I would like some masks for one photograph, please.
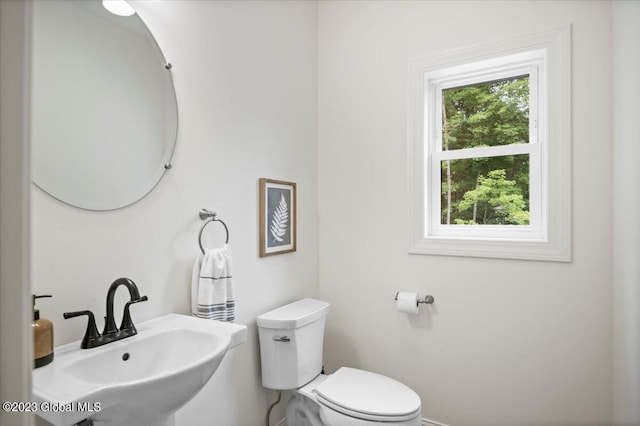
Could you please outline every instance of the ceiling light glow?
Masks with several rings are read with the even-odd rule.
[[[121,16],[130,16],[136,13],[134,10],[125,0],[102,0],[103,7],[112,13]]]

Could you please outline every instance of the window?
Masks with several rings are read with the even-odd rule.
[[[411,62],[410,91],[414,101],[410,104],[409,182],[410,190],[410,253],[569,261],[570,257],[570,79],[568,34],[566,30]]]

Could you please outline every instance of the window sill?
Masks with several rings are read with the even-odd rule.
[[[563,244],[559,241],[535,240],[508,240],[496,238],[492,239],[483,238],[479,239],[455,237],[426,237],[414,239],[409,249],[409,254],[421,254],[451,256],[530,260],[539,261],[571,262],[571,257],[569,244]],[[570,241],[567,237],[563,241]]]

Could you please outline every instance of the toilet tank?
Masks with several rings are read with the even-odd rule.
[[[257,319],[259,334],[263,386],[272,389],[283,390],[299,388],[312,380],[321,373],[322,366],[323,343],[325,320],[330,306],[327,302],[311,299],[303,299],[276,309],[261,315]]]

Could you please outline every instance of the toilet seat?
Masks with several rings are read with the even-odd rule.
[[[321,383],[315,388],[316,398],[319,403],[343,414],[360,419],[383,422],[399,422],[414,419],[421,409],[420,397],[412,390],[403,384],[388,377],[367,371],[346,367],[342,367]]]

